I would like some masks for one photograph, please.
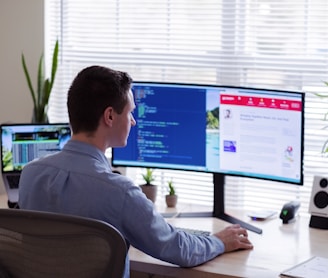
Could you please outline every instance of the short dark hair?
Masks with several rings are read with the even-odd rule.
[[[96,130],[98,126],[100,118],[107,107],[111,106],[119,115],[123,110],[128,101],[128,93],[131,88],[132,80],[128,73],[114,70],[106,67],[98,66],[90,66],[79,72],[73,81],[68,92],[67,104],[70,124],[73,132],[76,133],[83,131],[84,132],[92,132]]]

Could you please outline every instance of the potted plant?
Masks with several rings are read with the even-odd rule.
[[[154,170],[149,168],[147,168],[145,174],[142,174],[142,176],[145,182],[145,184],[140,185],[141,188],[143,192],[146,196],[149,199],[154,203],[155,203],[157,195],[157,186],[152,183],[155,179],[153,174]]]
[[[168,188],[169,192],[165,197],[167,207],[175,207],[177,203],[177,200],[178,196],[176,194],[174,185],[172,180],[171,180],[169,181],[168,182]]]
[[[25,75],[27,82],[32,98],[34,107],[33,108],[32,123],[48,123],[48,117],[47,113],[48,107],[48,103],[50,95],[54,82],[57,69],[58,59],[58,55],[59,47],[57,39],[54,49],[52,59],[51,74],[51,78],[45,78],[45,74],[44,59],[42,54],[39,60],[37,80],[37,86],[34,90],[31,80],[29,72],[26,65],[24,54],[22,54],[22,64]]]

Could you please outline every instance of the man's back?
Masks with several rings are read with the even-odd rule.
[[[95,218],[104,220],[116,226],[119,226],[118,215],[122,213],[125,195],[125,190],[129,190],[137,189],[132,183],[124,177],[111,172],[109,164],[106,157],[99,151],[90,145],[75,141],[73,142],[69,141],[62,152],[38,160],[26,166],[23,171],[19,187],[19,206],[22,208],[65,213]]]

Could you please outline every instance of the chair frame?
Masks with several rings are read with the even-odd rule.
[[[36,238],[59,237],[66,237],[67,242],[67,236],[81,236],[85,235],[95,237],[107,242],[114,254],[106,264],[106,268],[101,277],[122,277],[124,273],[125,261],[127,254],[127,246],[124,238],[118,230],[113,226],[103,221],[84,217],[56,213],[17,209],[0,209],[0,237],[2,237],[2,232],[6,233],[6,230],[21,234],[23,239],[23,235]],[[0,266],[10,271],[10,267],[2,260],[4,256],[0,240]],[[25,251],[19,250],[19,256],[25,255]],[[10,250],[10,252],[16,252],[16,250]],[[19,244],[24,244],[22,240]],[[35,277],[31,275],[25,277]],[[17,263],[20,261],[18,257]],[[4,238],[7,237],[5,233]]]

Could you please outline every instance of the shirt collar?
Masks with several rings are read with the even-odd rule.
[[[107,158],[103,152],[94,146],[90,144],[76,140],[73,140],[71,139],[64,145],[63,150],[64,151],[65,151],[75,152],[86,155],[91,156],[98,160],[108,164],[109,166],[109,162]]]

